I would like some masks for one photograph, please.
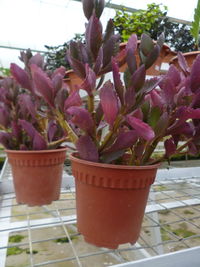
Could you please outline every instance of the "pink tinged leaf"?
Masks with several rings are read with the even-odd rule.
[[[89,134],[92,134],[94,130],[94,122],[90,113],[85,109],[81,107],[77,107],[73,106],[69,108],[68,108],[66,112],[72,116],[72,120],[71,121],[77,126]]]
[[[154,47],[154,48],[148,55],[145,60],[145,68],[147,69],[149,68],[154,64],[158,57],[160,53],[160,47],[157,43]]]
[[[195,131],[194,125],[190,123],[186,122],[182,123],[177,125],[178,126],[171,127],[171,129],[167,131],[167,135],[184,135],[188,137],[192,137],[194,135]]]
[[[88,0],[82,0],[84,14],[87,19],[89,20],[92,15],[94,7],[94,1]]]
[[[58,74],[59,74],[63,77],[61,78],[64,78],[66,71],[65,67],[62,66],[58,68],[53,72],[52,77],[53,79],[55,75],[56,76]]]
[[[20,150],[28,150],[28,147],[26,145],[22,144],[20,146]]]
[[[57,74],[52,78],[52,82],[54,90],[53,94],[54,96],[55,97],[58,91],[62,88],[63,82],[63,77],[62,75],[58,73],[59,74]]]
[[[177,55],[178,59],[178,62],[180,67],[183,71],[184,73],[188,73],[189,72],[189,68],[187,63],[182,53],[180,52],[179,51]]]
[[[124,104],[124,87],[122,82],[120,78],[119,68],[117,63],[115,59],[116,58],[112,58],[112,71],[114,83],[114,86],[118,96],[122,105]]]
[[[104,114],[104,118],[107,123],[109,123],[110,126],[113,126],[115,120],[119,112],[118,98],[117,97],[116,93],[115,93],[113,84],[109,81],[107,81],[101,89],[100,94],[100,101]]]
[[[32,141],[32,149],[35,150],[42,150],[47,149],[47,144],[45,140],[40,134],[32,125],[32,124],[24,120],[19,120],[19,125],[21,125],[21,126],[30,137]]]
[[[9,127],[10,123],[10,115],[7,109],[5,109],[7,108],[3,106],[1,107],[0,108],[0,125],[6,128]]]
[[[148,141],[151,141],[155,136],[153,129],[147,124],[141,120],[130,115],[127,115],[126,118],[126,120],[131,127],[137,132],[138,136]]]
[[[96,75],[98,75],[98,74],[100,71],[103,65],[103,49],[104,48],[100,47],[96,61],[93,69]]]
[[[59,90],[56,96],[55,101],[56,107],[60,109],[62,112],[64,109],[64,104],[68,96],[68,92],[66,88],[61,88],[63,89]]]
[[[198,154],[199,151],[196,146],[193,142],[190,142],[188,145],[188,152],[189,154],[194,156]]]
[[[18,98],[19,104],[20,107],[19,107],[23,117],[26,117],[28,113],[29,114],[33,117],[32,118],[36,119],[36,108],[34,103],[33,100],[32,100],[30,95],[24,94],[20,94]]]
[[[174,85],[170,79],[168,78],[166,78],[163,82],[163,91],[162,89],[163,100],[164,100],[166,105],[172,106],[174,103],[174,97],[176,93],[176,89]]]
[[[86,39],[86,43],[94,58],[96,61],[97,55],[98,57],[98,52],[102,43],[102,26],[100,21],[96,16],[94,13],[93,14],[90,18],[86,28],[86,32],[85,35]]]
[[[164,144],[165,148],[165,153],[167,157],[168,158],[172,156],[174,153],[175,155],[176,150],[176,146],[174,142],[173,138],[172,138],[165,140]]]
[[[79,90],[74,90],[76,91],[72,91],[72,92],[67,98],[64,103],[64,110],[66,111],[69,107],[74,106],[81,106],[82,103],[81,98],[79,94]]]
[[[145,80],[145,82],[142,88],[139,93],[148,93],[150,92],[158,86],[162,82],[163,78],[164,77],[158,77],[160,78],[154,77],[153,78]]]
[[[133,74],[131,77],[131,86],[133,86],[137,92],[138,91],[143,87],[143,86],[145,82],[145,78],[146,74],[145,66],[143,65],[141,65]]]
[[[116,47],[119,41],[119,35],[112,35],[110,39],[105,42],[107,43],[104,43],[103,48],[103,68],[105,68],[111,65],[112,67],[111,60],[113,55],[114,57],[116,53],[115,50],[116,52]]]
[[[150,99],[152,107],[159,107],[161,110],[163,107],[164,103],[163,99],[159,93],[159,92],[155,89],[151,91],[150,94]]]
[[[176,86],[181,82],[181,78],[180,73],[176,67],[172,64],[171,66],[170,64],[170,67],[166,75],[167,75],[168,78],[172,81],[175,86]]]
[[[36,54],[30,58],[29,63],[30,65],[33,64],[37,65],[38,67],[43,68],[44,64],[44,57],[42,56],[38,53]]]
[[[126,90],[124,98],[125,100],[125,106],[128,112],[132,107],[133,107],[136,101],[136,96],[135,89],[132,87],[130,87]]]
[[[132,116],[141,120],[143,120],[143,113],[141,109],[142,108],[139,108],[137,109],[131,114]]]
[[[31,92],[32,90],[32,86],[31,81],[28,75],[28,73],[17,65],[13,63],[12,63],[10,67],[10,70],[12,75],[15,79],[22,87],[30,90]]]
[[[48,125],[47,134],[48,134],[48,138],[49,142],[52,142],[56,133],[58,128],[56,123],[54,121],[50,121]]]
[[[129,70],[132,75],[136,70],[137,68],[137,63],[135,53],[136,55],[137,45],[137,35],[133,34],[132,34],[128,41],[127,45],[126,46],[126,60],[128,67]]]
[[[138,136],[135,130],[129,130],[131,131],[122,132],[118,135],[113,145],[106,150],[105,153],[118,151],[126,149],[133,146],[137,140],[138,138]]]
[[[200,55],[198,55],[195,60],[191,68],[190,79],[190,85],[192,92],[196,92],[199,88],[200,90]]]
[[[98,162],[99,161],[99,157],[97,148],[92,140],[90,136],[81,136],[78,140],[76,144],[76,147],[78,152],[81,159],[94,162]]]
[[[131,51],[132,54],[136,54],[135,53],[137,49],[137,43],[138,39],[137,41],[137,36],[136,34],[132,34],[129,38],[126,46],[126,51],[128,51],[126,52]]]
[[[83,63],[77,59],[73,58],[68,50],[67,54],[67,58],[72,68],[77,75],[82,79],[84,79],[86,75],[85,71],[85,67]]]
[[[90,68],[88,64],[87,63],[85,67],[86,71],[86,77],[84,81],[80,86],[80,89],[82,89],[86,91],[87,91],[88,95],[91,96],[93,95],[93,92],[96,86],[96,75],[94,71]]]
[[[37,92],[39,92],[41,96],[43,96],[46,102],[52,107],[54,107],[54,90],[52,82],[46,74],[46,73],[41,70],[40,68],[33,64],[31,66],[31,70],[33,79]]]
[[[181,122],[185,121],[189,119],[200,119],[200,108],[194,109],[193,108],[184,106],[185,107],[180,107],[177,111],[175,115],[175,116],[180,119],[178,120]]]

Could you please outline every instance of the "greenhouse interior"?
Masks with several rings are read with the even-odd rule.
[[[0,42],[0,267],[148,267],[200,267],[200,262],[200,33],[200,0],[183,1],[151,0],[16,0],[0,0],[2,26]]]

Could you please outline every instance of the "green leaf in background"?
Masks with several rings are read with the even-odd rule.
[[[161,111],[159,107],[153,107],[151,110],[150,114],[149,115],[148,124],[153,128],[156,126],[159,119],[161,115]]]
[[[198,50],[199,44],[199,37],[200,21],[200,0],[198,0],[197,6],[194,11],[194,19],[192,23],[191,32],[191,33],[195,40],[195,45],[197,50]]]

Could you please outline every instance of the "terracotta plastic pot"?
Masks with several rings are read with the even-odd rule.
[[[192,51],[194,52],[183,53],[183,55],[185,58],[189,67],[191,67],[193,63],[193,62],[200,53],[200,51]],[[180,68],[178,62],[178,57],[177,56],[173,57],[170,61],[170,64],[174,64],[179,70]]]
[[[14,186],[16,194],[16,201],[22,204],[26,204],[30,206],[39,206],[49,204],[53,201],[58,200],[60,195],[61,180],[62,176],[63,168],[63,164],[66,157],[66,148],[61,148],[53,150],[26,151],[9,150],[5,150],[8,156],[8,160],[11,165]]]
[[[70,89],[70,91],[76,90],[76,85],[80,85],[83,81],[80,77],[77,76],[73,70],[70,70],[66,71],[66,73],[64,81],[69,87]]]
[[[146,205],[151,184],[154,182],[158,165],[137,167],[133,166],[95,163],[79,159],[72,154],[70,157],[72,164],[72,171],[75,178],[76,190],[77,220],[78,229],[88,243],[101,247],[105,247],[115,249],[121,244],[126,243],[134,244],[137,240],[139,236],[142,222]]]

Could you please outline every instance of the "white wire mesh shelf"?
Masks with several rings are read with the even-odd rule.
[[[73,177],[65,173],[63,180],[62,190],[60,200],[53,203],[51,205],[39,207],[29,207],[25,205],[18,205],[15,200],[12,183],[12,179],[8,163],[2,171],[2,175],[0,179],[0,266],[3,267],[37,267],[41,266],[56,267],[92,267],[115,266],[119,264],[123,264],[123,266],[131,266],[129,262],[137,263],[138,260],[146,258],[153,259],[158,255],[162,255],[176,251],[183,250],[190,251],[191,248],[197,249],[200,245],[200,197],[199,193],[200,185],[200,176],[191,174],[196,170],[199,172],[199,168],[187,168],[191,176],[175,178],[169,178],[169,174],[162,171],[159,172],[157,181],[152,187],[147,206],[140,237],[137,243],[133,246],[129,244],[122,245],[116,250],[95,247],[86,243],[81,235],[77,232],[76,223],[75,196],[75,192],[73,184]],[[200,255],[198,260],[200,267]],[[171,170],[172,175],[175,170]],[[140,265],[143,266],[152,266],[150,265]],[[139,263],[134,266],[140,266]]]

